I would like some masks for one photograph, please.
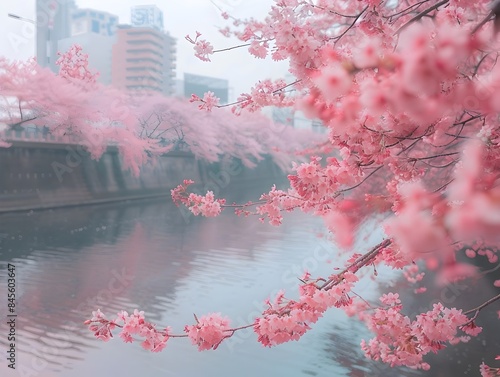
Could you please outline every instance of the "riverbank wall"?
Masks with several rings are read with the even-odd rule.
[[[109,147],[99,160],[94,160],[86,150],[76,143],[66,140],[49,137],[42,141],[26,132],[6,135],[11,147],[0,148],[0,212],[21,211],[128,200],[170,195],[170,190],[187,178],[196,181],[195,191],[200,193],[210,190],[217,195],[237,184],[252,184],[255,180],[284,178],[284,174],[273,162],[271,158],[267,157],[257,163],[257,167],[250,169],[244,166],[239,159],[223,158],[219,163],[209,163],[198,159],[189,151],[174,151],[160,157],[153,163],[142,166],[140,175],[136,176],[126,169],[116,147]]]

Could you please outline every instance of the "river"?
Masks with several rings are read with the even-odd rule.
[[[361,323],[349,319],[339,310],[331,310],[300,340],[269,349],[261,346],[252,330],[244,330],[225,342],[215,351],[198,352],[188,339],[170,339],[162,353],[151,353],[142,349],[139,343],[125,344],[117,337],[109,342],[97,341],[82,323],[97,308],[112,316],[121,309],[132,311],[136,308],[144,310],[147,319],[171,328],[177,333],[182,333],[184,325],[194,323],[193,314],[220,312],[230,317],[232,326],[248,325],[262,309],[264,300],[282,288],[294,296],[298,277],[305,268],[315,275],[328,274],[338,263],[338,251],[320,236],[324,229],[321,220],[300,213],[288,214],[281,228],[260,223],[256,217],[242,218],[228,212],[217,218],[193,218],[174,206],[168,197],[154,200],[6,214],[0,216],[0,300],[7,300],[7,263],[16,267],[16,371],[8,370],[4,349],[8,347],[6,321],[0,323],[1,376],[76,377],[101,376],[176,376],[187,377],[210,376],[289,376],[439,376],[447,374],[422,373],[393,369],[365,359],[359,347],[362,338],[369,339],[370,335]],[[376,298],[379,287],[370,279],[364,279],[357,291]],[[257,198],[263,187],[237,191],[237,200]],[[378,238],[373,234],[363,241],[372,245]],[[2,301],[0,317],[6,318],[6,307]],[[391,279],[386,279],[385,284],[394,284]]]

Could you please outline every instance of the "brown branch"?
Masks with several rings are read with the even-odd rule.
[[[495,18],[495,14],[493,10],[491,12],[486,15],[484,19],[471,31],[471,35],[473,35],[483,26],[490,20]]]
[[[413,8],[418,7],[423,4],[431,0],[424,0],[409,6],[405,9],[395,13],[387,16],[383,16],[384,18],[391,19],[396,16],[401,15],[406,12]]]
[[[373,262],[376,257],[377,257],[381,250],[387,247],[392,243],[392,239],[386,239],[377,245],[372,248],[369,252],[360,257],[342,271],[335,275],[335,277],[328,280],[320,287],[317,288],[324,290],[327,290],[339,283],[342,279],[342,275],[350,271],[356,273],[360,268]]]
[[[226,104],[222,105],[217,105],[213,107],[219,108],[222,108],[236,105],[246,102],[252,99],[250,98],[252,97],[245,99],[233,102],[233,103]],[[302,81],[303,80],[299,79],[295,81],[277,89],[270,93],[273,94],[273,95],[281,91],[286,88],[294,85]],[[204,100],[200,98],[200,102],[205,103],[205,101]]]
[[[432,159],[440,157],[444,157],[454,155],[459,154],[459,152],[453,152],[449,153],[445,153],[432,156],[423,157],[419,158],[413,157],[407,157],[409,161],[413,162],[417,161],[421,161],[425,160]]]
[[[482,309],[494,302],[500,299],[500,294],[496,296],[495,296],[479,306],[473,309],[467,311],[462,314],[468,315],[474,313],[473,317],[468,321],[461,326],[467,326],[467,325],[473,322],[477,317]]]
[[[358,15],[348,15],[342,14],[338,12],[331,10],[327,9],[327,8],[312,4],[307,4],[310,6],[314,8],[317,8],[324,11],[328,11],[330,13],[337,15],[341,17],[350,18],[356,18],[360,16]],[[427,1],[429,0],[424,0]]]
[[[452,160],[452,161],[446,164],[442,165],[433,165],[429,163],[424,161],[419,161],[426,165],[432,168],[441,169],[443,169],[455,164],[459,161],[457,160]]]
[[[213,50],[212,53],[215,53],[227,51],[235,49],[244,47],[249,46],[252,44],[250,43],[245,43],[247,44],[243,44],[226,48],[223,49]],[[259,41],[257,42],[261,43],[265,43],[274,40],[274,38],[273,38],[265,40]]]
[[[439,2],[430,7],[423,11],[418,14],[411,19],[400,27],[394,34],[397,35],[399,34],[411,24],[419,20],[425,16],[429,13],[443,5],[447,4],[450,0],[443,0]]]
[[[353,28],[357,21],[361,16],[368,8],[368,4],[355,18],[348,28],[338,36],[331,38],[337,40],[333,43],[337,43],[349,30]]]
[[[369,178],[384,166],[380,166],[375,169],[366,177],[360,182],[357,184],[348,188],[344,189],[338,191],[339,194],[345,192],[352,190],[360,186],[361,185]]]
[[[451,183],[455,180],[453,179],[452,179],[437,189],[433,191],[433,193],[437,193],[444,189],[445,188]]]

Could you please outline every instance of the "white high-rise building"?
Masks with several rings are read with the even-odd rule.
[[[71,16],[76,7],[74,0],[36,0],[36,28],[37,32],[36,41],[36,54],[38,64],[43,67],[48,67],[54,72],[58,72],[58,68],[55,63],[58,58],[58,41],[64,38],[71,36]]]
[[[89,69],[95,72],[99,72],[99,76],[98,81],[109,86],[112,82],[112,52],[113,46],[116,41],[116,31],[118,23],[118,16],[109,13],[91,9],[78,9],[72,13],[72,22],[71,26],[72,34],[70,37],[62,39],[58,42],[59,52],[67,51],[72,45],[76,44],[82,47],[84,53],[88,55]]]
[[[118,23],[118,16],[105,12],[92,9],[79,9],[72,14],[71,36],[74,36],[82,34],[89,33],[106,36],[112,36],[116,34],[116,30]]]
[[[99,72],[98,81],[106,85],[111,85],[111,79],[112,55],[112,49],[115,42],[115,36],[105,36],[93,33],[84,33],[60,40],[58,44],[59,51],[64,52],[69,50],[74,44],[81,46],[84,53],[88,55],[89,69],[93,72]]]
[[[120,25],[117,31],[117,41],[113,48],[112,79],[112,84],[119,89],[128,90],[152,90],[168,95],[172,95],[174,91],[175,67],[175,39],[168,34],[150,27],[133,27],[129,25]]]
[[[119,25],[117,32],[117,41],[113,48],[112,83],[115,87],[125,90],[141,90],[145,89],[160,92],[166,95],[173,95],[175,86],[176,39],[164,32],[163,23],[163,13],[158,7],[151,5],[137,6],[131,8],[131,25]]]

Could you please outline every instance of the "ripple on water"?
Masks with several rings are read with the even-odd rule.
[[[263,310],[263,301],[284,287],[294,298],[300,273],[307,268],[314,275],[327,275],[339,260],[333,247],[315,235],[323,228],[322,221],[302,214],[288,215],[282,227],[272,227],[253,218],[238,218],[229,213],[214,219],[193,219],[186,224],[177,208],[164,200],[37,212],[28,217],[11,215],[0,219],[6,225],[0,243],[0,281],[5,281],[5,263],[15,263],[17,268],[18,304],[19,360],[41,366],[38,376],[64,376],[71,377],[115,375],[168,376],[301,376],[374,376],[373,371],[380,371],[379,376],[412,376],[409,371],[386,370],[364,358],[359,348],[361,337],[370,337],[361,323],[349,320],[338,310],[329,311],[300,342],[294,342],[270,349],[261,347],[251,329],[236,334],[216,351],[199,353],[186,339],[172,339],[161,355],[145,352],[138,344],[127,345],[118,340],[106,343],[95,340],[81,323],[98,307],[111,316],[121,309],[132,311],[137,307],[145,311],[149,319],[171,326],[178,333],[182,333],[184,324],[194,322],[193,313],[221,312],[231,317],[235,326],[249,324]],[[370,298],[376,298],[376,285],[367,280],[363,290]],[[6,323],[0,323],[0,333],[6,334]],[[0,286],[0,297],[5,297],[5,286]],[[1,349],[5,348],[5,337],[0,337]],[[313,254],[319,248],[324,248],[325,252]]]

